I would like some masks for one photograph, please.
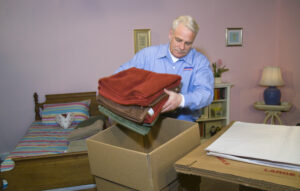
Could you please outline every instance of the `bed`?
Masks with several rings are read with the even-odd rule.
[[[84,151],[72,152],[65,152],[56,154],[54,153],[45,153],[45,154],[36,156],[20,157],[13,158],[14,163],[14,169],[0,173],[0,188],[2,188],[2,181],[5,180],[8,182],[8,187],[4,190],[43,190],[76,186],[81,185],[94,185],[94,180],[90,172],[90,167],[89,165],[87,151],[83,150]],[[41,122],[41,111],[44,107],[45,104],[65,103],[74,102],[85,100],[90,100],[89,108],[88,108],[90,116],[99,116],[101,115],[98,109],[98,104],[96,100],[96,92],[82,92],[80,93],[54,94],[45,95],[45,102],[39,103],[38,97],[37,93],[34,93],[35,113],[35,120],[32,124],[39,126]],[[95,188],[91,188],[90,190],[95,190]]]

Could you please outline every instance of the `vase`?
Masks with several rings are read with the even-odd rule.
[[[281,104],[280,100],[281,98],[281,94],[280,90],[276,87],[275,86],[271,86],[267,88],[264,91],[264,100],[266,105],[279,105]]]
[[[222,83],[221,77],[215,77],[214,80],[215,84]]]

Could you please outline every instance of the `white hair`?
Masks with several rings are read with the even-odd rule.
[[[176,29],[179,24],[182,24],[188,28],[196,34],[198,33],[199,27],[197,23],[191,16],[185,15],[184,16],[180,16],[173,21],[172,26],[173,32]]]

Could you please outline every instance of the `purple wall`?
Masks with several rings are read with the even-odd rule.
[[[151,1],[131,0],[124,1],[120,0],[104,1],[98,0],[59,0],[51,1],[29,0],[25,1],[11,0],[0,0],[0,7],[0,109],[1,113],[0,142],[0,153],[10,151],[25,133],[28,127],[34,118],[34,111],[32,93],[39,92],[42,102],[45,94],[90,91],[97,91],[97,79],[111,74],[123,63],[130,59],[134,55],[133,38],[133,29],[144,28],[150,28],[152,44],[167,43],[169,30],[171,22],[174,18],[182,14],[189,14],[196,18],[200,26],[200,30],[194,46],[200,49],[212,62],[220,58],[231,70],[223,75],[223,80],[233,83],[231,102],[231,120],[236,120],[248,122],[262,122],[265,113],[253,109],[253,103],[262,99],[262,93],[265,88],[258,85],[262,69],[265,65],[277,65],[281,67],[286,85],[281,88],[284,100],[292,102],[293,106],[291,111],[282,115],[283,124],[294,125],[299,122],[300,92],[299,58],[300,30],[300,0],[190,0],[186,1],[176,0]],[[225,31],[226,27],[243,27],[244,42],[243,47],[225,47]]]

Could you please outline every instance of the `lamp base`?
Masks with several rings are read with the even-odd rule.
[[[264,91],[264,100],[266,105],[279,105],[281,104],[280,100],[281,98],[281,94],[280,90],[276,87],[275,86],[271,86],[267,88]]]

